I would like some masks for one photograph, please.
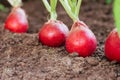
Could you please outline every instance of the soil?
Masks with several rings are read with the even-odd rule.
[[[120,80],[120,64],[114,61],[111,62],[105,57],[104,52],[104,43],[106,38],[109,33],[114,27],[114,22],[112,14],[112,4],[108,5],[106,5],[103,1],[105,0],[83,0],[83,3],[80,12],[80,19],[84,21],[95,34],[97,38],[98,42],[98,44],[97,48],[95,52],[92,56],[84,58],[77,55],[71,55],[66,51],[64,46],[63,46],[56,48],[48,47],[44,45],[41,44],[38,40],[38,32],[42,25],[46,22],[49,17],[49,15],[42,3],[41,0],[28,0],[30,1],[24,3],[23,7],[28,15],[28,17],[30,25],[29,31],[27,33],[21,34],[12,33],[7,30],[4,29],[4,22],[9,12],[5,13],[5,12],[0,11],[0,80]],[[63,21],[69,28],[70,29],[72,24],[72,20],[68,17],[61,5],[59,4],[57,9],[58,11],[58,19]]]

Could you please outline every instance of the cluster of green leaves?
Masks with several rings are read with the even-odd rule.
[[[79,20],[79,13],[82,1],[83,0],[60,0],[60,2],[69,16],[72,17],[70,18],[74,20],[73,21]]]

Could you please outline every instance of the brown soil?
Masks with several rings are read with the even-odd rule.
[[[120,65],[114,61],[112,62],[108,61],[105,56],[104,53],[104,42],[106,38],[106,37],[109,33],[114,27],[114,23],[112,13],[112,5],[106,5],[103,1],[105,0],[83,0],[83,3],[81,9],[80,15],[80,19],[84,21],[95,34],[97,38],[98,42],[98,46],[96,52],[92,56],[84,58],[83,57],[79,57],[76,55],[69,55],[66,51],[64,46],[62,46],[58,48],[53,48],[42,45],[38,40],[38,32],[43,23],[47,21],[48,16],[48,12],[45,9],[40,0],[29,0],[28,2],[24,3],[23,7],[28,15],[28,18],[30,23],[30,27],[28,33],[22,34],[20,34],[12,33],[4,29],[4,22],[8,14],[0,11],[0,80],[120,80]],[[58,10],[58,19],[61,20],[71,28],[72,22],[63,9],[60,4],[57,10]]]

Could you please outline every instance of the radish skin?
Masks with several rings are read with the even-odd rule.
[[[42,44],[52,47],[58,47],[64,44],[69,31],[66,25],[61,22],[62,21],[53,20],[49,20],[49,21],[45,23],[42,27],[39,32],[39,39],[41,43],[42,41]]]
[[[108,59],[112,61],[112,60],[116,60],[116,61],[120,62],[120,35],[119,37],[117,29],[114,29],[108,36],[105,42],[105,54]]]
[[[12,9],[10,14],[8,16],[5,22],[5,29],[7,29],[12,32],[19,33],[23,33],[27,32],[29,26],[28,23],[27,17],[25,11],[20,7],[22,3],[22,1],[20,0],[16,1],[18,0],[8,0],[8,1],[13,7],[13,9]]]
[[[95,36],[91,30],[87,27],[88,26],[82,23],[84,22],[78,21],[74,23],[70,32],[66,40],[66,50],[71,54],[74,52],[76,52],[80,55],[78,56],[86,57],[92,55],[96,49],[97,43],[96,37]]]

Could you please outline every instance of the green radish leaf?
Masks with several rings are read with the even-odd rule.
[[[0,10],[4,12],[7,12],[8,10],[9,9],[4,6],[5,5],[0,4]]]
[[[113,0],[105,0],[106,4],[110,4],[112,1]]]
[[[118,32],[120,36],[120,0],[115,0],[114,3],[113,11],[114,15],[115,25],[118,31]]]
[[[1,3],[0,6],[0,10],[4,10],[4,7]]]

